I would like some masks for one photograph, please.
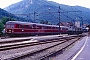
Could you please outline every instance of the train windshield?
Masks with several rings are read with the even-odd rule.
[[[7,27],[5,28],[14,28],[14,25],[10,24],[5,26]]]

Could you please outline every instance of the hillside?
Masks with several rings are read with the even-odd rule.
[[[23,21],[27,21],[30,20],[24,17],[23,19],[23,17],[19,17],[9,12],[7,12],[7,11],[0,8],[0,19],[1,21],[4,17],[7,18],[13,18],[15,20]],[[32,22],[32,21],[31,20],[31,22]]]
[[[78,21],[83,22],[81,21],[82,19],[84,23],[89,23],[90,22],[89,18],[90,19],[89,15],[90,17],[90,9],[84,7],[78,6],[71,6],[60,4],[59,4],[55,2],[44,0],[23,0],[19,2],[11,5],[5,8],[5,10],[11,13],[16,14],[24,14],[25,16],[25,14],[29,17],[26,19],[30,19],[28,20],[35,22],[40,22],[42,20],[46,20],[53,24],[57,24],[58,22],[58,10],[59,8],[58,7],[60,6],[60,12],[71,11],[77,11],[77,12],[73,12],[63,13],[60,14],[60,19],[62,22],[66,22],[67,20],[67,22],[71,21],[74,22],[80,20]],[[83,11],[82,12],[78,12],[79,11]],[[56,12],[57,12],[57,13],[53,13]],[[35,12],[37,13],[34,13]]]
[[[11,17],[16,18],[14,15],[0,8],[0,19],[2,19],[4,17]]]
[[[13,14],[6,11],[0,8],[0,20],[2,20],[2,18],[6,17],[16,19],[14,20],[18,20],[21,19],[19,20],[24,19],[19,17],[18,17]]]

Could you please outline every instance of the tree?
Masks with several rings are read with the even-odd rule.
[[[15,19],[8,17],[3,17],[1,21],[0,22],[0,34],[2,34],[2,30],[4,29],[4,25],[5,25],[7,21],[15,21]]]
[[[44,24],[44,20],[41,20],[40,23],[43,24]]]
[[[46,20],[41,20],[40,23],[43,24],[49,24],[51,23]]]
[[[2,34],[2,30],[4,29],[4,25],[1,21],[0,24],[0,34]]]
[[[3,17],[1,22],[5,25],[7,21],[15,21],[15,19],[10,17]]]

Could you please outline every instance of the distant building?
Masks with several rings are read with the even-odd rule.
[[[83,28],[85,28],[89,25],[85,24],[84,23]]]
[[[75,25],[71,22],[62,22],[61,21],[60,26],[67,26],[68,27],[73,26]]]
[[[73,30],[74,26],[74,23],[70,22],[60,22],[60,27],[61,26],[65,26],[69,27],[69,30]],[[57,24],[58,26],[59,24],[59,23]]]
[[[75,26],[78,27],[80,27],[80,22],[78,20],[76,23],[75,21]]]

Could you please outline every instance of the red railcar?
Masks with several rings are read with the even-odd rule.
[[[34,35],[39,34],[37,35],[42,34],[58,34],[59,30],[59,26],[53,25],[49,25],[36,23],[25,22],[15,21],[8,21],[6,24],[5,29],[5,33],[11,35]],[[64,26],[60,26],[60,33],[67,33],[68,29],[68,27]]]

